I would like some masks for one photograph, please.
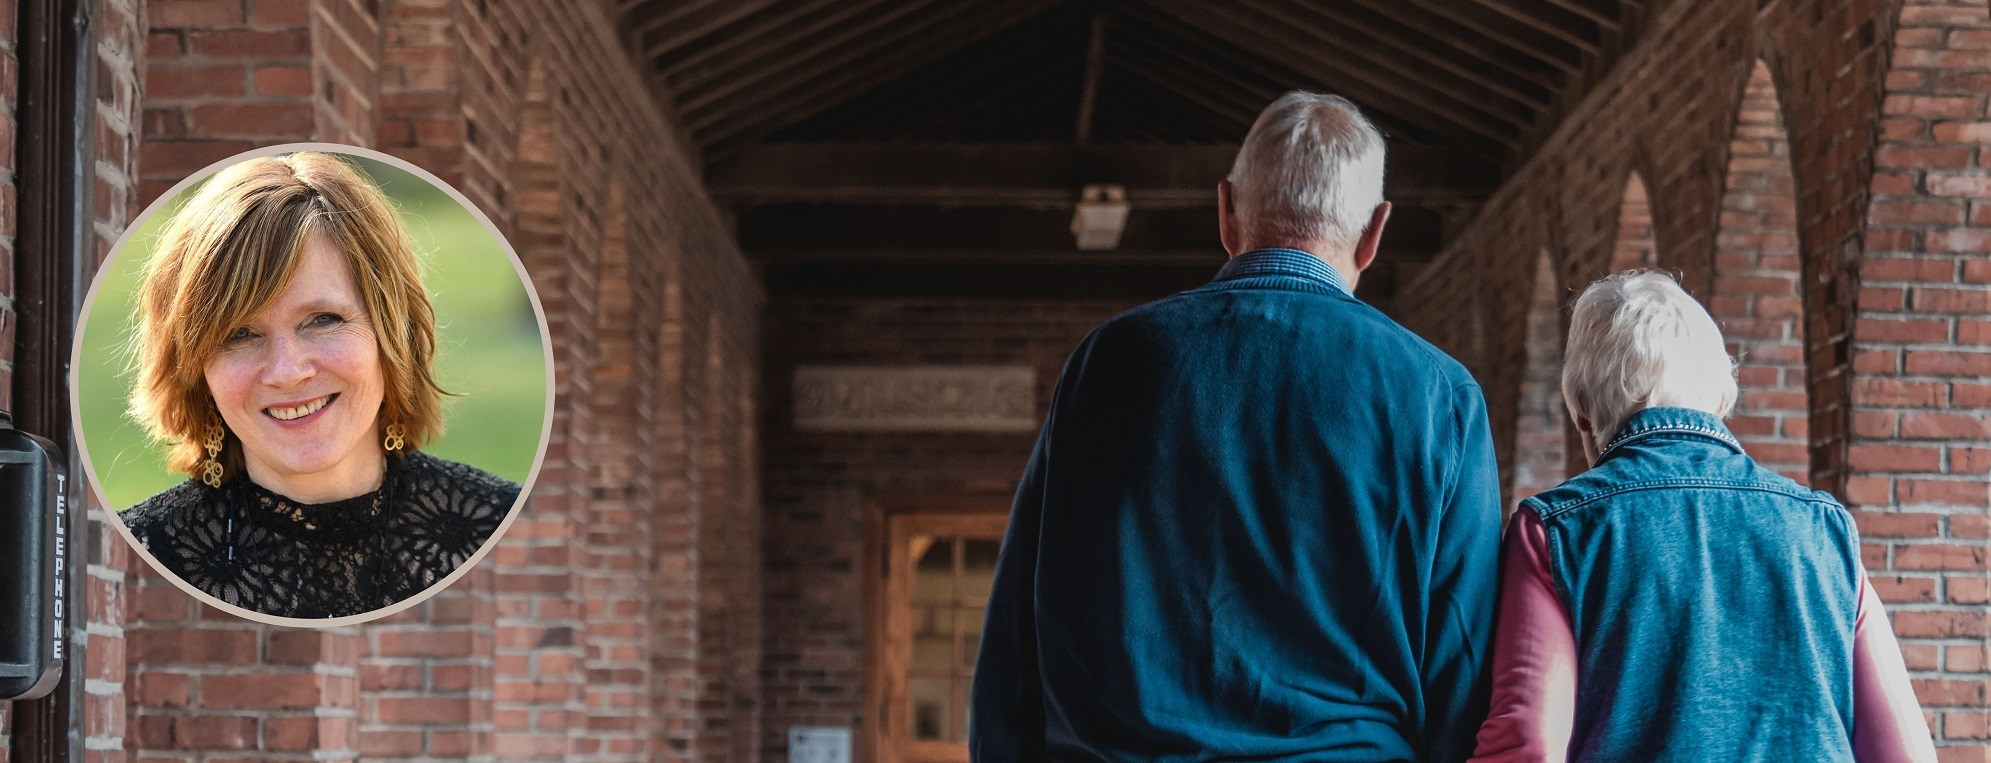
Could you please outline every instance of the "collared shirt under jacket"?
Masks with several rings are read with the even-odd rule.
[[[1371,761],[1464,759],[1483,715],[1498,569],[1499,479],[1481,391],[1461,365],[1349,294],[1337,273],[1312,254],[1262,249],[1232,259],[1213,283],[1128,311],[1091,332],[1069,359],[1021,481],[998,565],[972,692],[971,754],[979,761]]]

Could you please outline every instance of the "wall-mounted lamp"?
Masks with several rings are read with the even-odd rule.
[[[1130,209],[1123,186],[1114,184],[1085,185],[1074,213],[1071,229],[1077,239],[1077,248],[1086,251],[1108,250],[1117,249]]]

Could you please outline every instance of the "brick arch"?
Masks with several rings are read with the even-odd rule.
[[[1788,136],[1784,128],[1777,89],[1767,66],[1759,60],[1751,68],[1738,104],[1735,127],[1728,148],[1728,164],[1716,244],[1713,291],[1707,305],[1720,326],[1739,365],[1738,378],[1741,394],[1729,424],[1751,454],[1764,466],[1803,482],[1810,477],[1809,410],[1805,361],[1805,313],[1800,274],[1795,190]]]
[[[1559,388],[1566,328],[1562,310],[1566,292],[1557,273],[1555,262],[1547,248],[1540,249],[1528,293],[1523,339],[1524,356],[1518,388],[1512,466],[1508,471],[1504,509],[1511,513],[1516,501],[1555,486],[1571,473],[1567,414]]]
[[[1652,203],[1648,185],[1636,169],[1628,173],[1617,210],[1612,249],[1607,273],[1618,273],[1626,270],[1657,267],[1659,262]]]

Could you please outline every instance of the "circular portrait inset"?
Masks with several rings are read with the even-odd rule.
[[[329,626],[368,621],[413,605],[451,583],[486,553],[510,522],[540,462],[551,417],[551,357],[543,314],[511,247],[463,196],[417,167],[377,152],[330,144],[293,144],[249,152],[213,165],[160,197],[118,242],[87,298],[72,366],[73,412],[91,482],[145,560],[199,599],[241,616],[286,625]]]

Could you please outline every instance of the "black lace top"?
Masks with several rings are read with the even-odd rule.
[[[169,570],[197,588],[231,604],[264,614],[302,618],[326,618],[360,614],[393,604],[438,582],[467,560],[493,534],[518,497],[521,486],[471,467],[418,452],[389,457],[381,489],[349,499],[321,504],[304,504],[273,493],[245,478],[214,488],[192,479],[149,498],[119,515],[139,541]]]

